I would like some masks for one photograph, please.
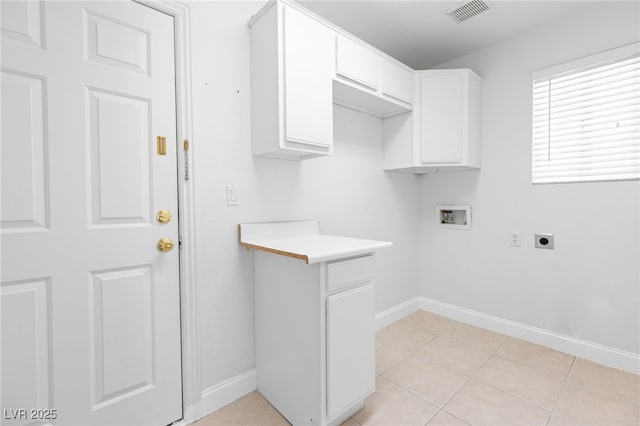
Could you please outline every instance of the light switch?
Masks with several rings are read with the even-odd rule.
[[[238,187],[235,185],[227,185],[227,206],[239,206]]]

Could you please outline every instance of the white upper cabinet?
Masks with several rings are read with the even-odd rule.
[[[412,110],[413,96],[413,70],[408,67],[395,62],[384,56],[371,46],[338,32],[336,43],[336,69],[333,87],[333,98],[335,103],[384,118]]]
[[[287,159],[299,159],[330,154],[333,146],[332,105],[332,77],[335,71],[335,32],[301,11],[284,3],[278,2],[272,4],[251,22],[251,98],[253,155]]]
[[[284,45],[285,141],[293,142],[331,149],[333,141],[333,128],[332,87],[331,78],[333,70],[334,42],[334,32],[312,18],[297,10],[284,6]]]
[[[456,72],[423,74],[420,78],[421,113],[419,119],[420,130],[421,163],[463,163],[463,149],[468,131],[466,124],[467,118],[465,111],[468,107],[464,94],[465,92],[466,75]]]
[[[382,60],[382,92],[383,94],[400,100],[409,104],[413,104],[414,90],[414,73],[411,71],[392,62],[387,60]]]
[[[338,34],[336,45],[336,74],[340,77],[346,78],[374,90],[378,90],[380,83],[381,59],[377,53],[361,44],[358,43],[343,35]]]
[[[333,103],[343,105],[382,118],[386,118],[412,111],[415,96],[414,71],[410,68],[294,3],[287,0],[277,0],[267,4],[249,21],[251,50],[251,123],[253,155],[274,158],[297,160],[331,154],[333,150]]]
[[[453,69],[451,70],[437,70],[417,71],[415,77],[415,89],[417,101],[412,114],[405,114],[384,120],[384,169],[422,173],[480,168],[480,152],[482,95],[481,80],[474,72],[468,69]]]

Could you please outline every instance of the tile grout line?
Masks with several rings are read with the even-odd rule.
[[[465,388],[472,378],[473,377],[467,376],[466,375],[467,379],[466,382],[449,398],[447,400],[442,406],[436,415],[443,411],[449,415],[450,415],[460,420],[464,423],[470,425],[467,421],[445,410],[445,406],[459,393]],[[436,417],[434,416],[430,421],[434,418]]]
[[[388,371],[430,343],[434,342],[445,334],[450,338],[464,343],[464,340],[450,334],[449,330],[444,333],[434,333],[435,337],[429,340],[422,345],[382,372],[380,375],[384,377],[402,389],[422,400],[438,408],[438,411],[427,421],[426,425],[442,411],[468,424],[467,422],[459,418],[444,410],[444,407],[473,379],[473,375],[462,374],[445,366],[438,363],[433,363],[456,374],[467,377],[465,383],[449,398],[441,406],[431,401],[424,398],[384,375]],[[487,351],[464,344],[470,349],[486,353],[490,355],[475,371],[479,371],[506,343],[510,339],[505,334],[505,338],[494,351]],[[494,387],[494,389],[533,405],[546,411],[547,410],[534,404],[502,390]]]
[[[472,426],[471,425],[471,424],[457,416],[449,412],[443,408],[438,411],[438,412],[430,421],[442,412],[460,421],[466,425]],[[450,397],[449,401],[451,399]],[[457,395],[457,392],[456,393]],[[455,397],[455,394],[454,395]]]
[[[493,353],[495,355],[502,349],[511,338],[510,336],[505,335],[503,336],[507,336],[506,337],[503,342],[499,346]]]
[[[430,422],[442,411],[444,406],[446,403],[442,405],[442,407],[433,402],[422,397],[411,390],[406,388],[400,384],[388,377],[384,376],[384,372],[385,373],[408,358],[415,353],[426,346],[430,343],[438,339],[441,335],[434,332],[434,337],[427,341],[422,345],[415,350],[408,354],[396,363],[388,368],[382,373],[379,375],[393,383],[401,389],[407,392],[421,400],[437,408],[435,414],[428,419],[423,426],[426,426]],[[445,369],[447,367],[441,366]],[[469,381],[467,377],[467,381],[465,384]],[[463,385],[461,388],[465,386]]]
[[[399,364],[424,347],[435,340],[440,336],[438,335],[434,335],[436,336],[427,341],[416,349],[408,354],[404,357],[383,371],[379,374],[376,375],[383,377],[388,380],[395,384],[401,388],[409,392],[423,400],[423,398],[415,394],[411,391],[405,388],[388,377],[384,376],[384,374]],[[428,401],[424,400],[435,406],[438,406]]]
[[[541,368],[529,365],[519,360],[512,359],[496,353],[494,355],[502,360],[507,361],[537,372],[545,375],[549,377],[554,377],[559,375],[559,374],[548,371]],[[571,366],[573,363],[573,359],[576,357],[571,355],[572,361]],[[564,373],[566,379],[566,373]],[[568,370],[572,367],[570,366]],[[563,354],[565,353],[560,352]],[[565,354],[568,355],[570,354]],[[564,378],[563,381],[564,383]]]
[[[449,401],[465,387],[472,377],[464,374],[461,374],[445,366],[438,363],[433,363],[452,372],[466,377],[465,383],[449,398],[441,406],[431,401],[426,399],[384,375],[388,371],[421,349],[444,335],[442,334],[433,332],[434,337],[426,342],[418,348],[404,357],[399,361],[387,369],[379,375],[390,381],[400,388],[415,396],[421,400],[430,404],[438,409],[434,415],[427,420],[425,426],[430,422],[442,411],[468,424],[467,422],[448,412],[444,408]],[[457,339],[456,338],[451,336],[451,338]]]
[[[470,380],[473,379],[495,390],[525,403],[549,413],[551,416],[552,411],[539,405],[538,404],[523,398],[510,392],[500,388],[492,384],[484,382],[483,380],[474,377],[470,377]]]
[[[470,377],[473,377],[473,374],[475,374],[479,371],[495,356],[496,356],[495,353],[492,353],[491,356],[488,357],[474,372]]]
[[[464,376],[468,378],[467,379],[460,389],[457,390],[451,398],[447,399],[447,401],[441,406],[432,401],[425,398],[420,395],[396,382],[390,378],[384,377],[385,379],[390,381],[401,389],[407,392],[425,402],[437,408],[438,410],[436,414],[443,409],[446,404],[456,394],[468,383],[470,377]],[[433,419],[434,415],[429,421]],[[445,368],[447,367],[442,367]]]
[[[410,352],[395,363],[384,370],[379,374],[376,375],[383,377],[391,382],[400,388],[421,400],[437,408],[435,414],[428,419],[423,426],[425,426],[432,420],[434,419],[441,410],[441,407],[432,402],[427,400],[402,386],[391,379],[383,375],[418,351],[439,338],[442,334],[437,333],[433,330],[429,328],[430,331],[433,336],[432,338],[428,339],[414,350]],[[360,425],[360,423],[356,422],[352,417],[352,420]]]
[[[504,361],[510,362],[517,365],[520,369],[521,368],[532,370],[537,373],[545,376],[549,378],[553,378],[557,376],[549,372],[526,364],[522,362],[507,358],[504,357],[497,354],[493,354],[498,358]],[[576,356],[572,356],[571,364],[567,370],[568,371],[562,375],[562,381],[558,395],[555,399],[556,403],[560,394],[563,389],[568,377],[568,374],[572,368],[575,357]],[[532,402],[531,403],[540,407],[548,411],[549,410],[536,404]],[[491,385],[488,383],[486,383],[480,379],[476,379],[486,384]]]
[[[362,424],[355,420],[354,417],[356,413],[354,413],[354,415],[350,417],[346,420],[345,421],[345,422],[349,420],[353,421],[355,423],[360,426],[362,425]]]
[[[421,349],[438,338],[440,336],[438,335],[434,335],[436,336],[428,340],[422,344],[417,348],[409,353],[393,364],[388,367],[378,374],[377,372],[376,375],[378,376],[382,376],[391,369],[393,368]]]
[[[576,357],[572,356],[571,364],[564,376],[560,389],[555,399],[553,406],[549,409],[543,407],[532,401],[530,401],[499,388],[476,377],[471,377],[484,384],[513,397],[530,404],[550,413],[546,423],[547,426],[550,421],[568,379],[569,374],[573,367]],[[511,362],[525,368],[536,371],[549,377],[554,377],[551,373],[538,368],[527,365],[519,361],[514,360],[498,355],[498,351],[506,344],[506,342],[512,338],[508,337],[503,343],[492,355],[478,370],[479,370],[485,365],[494,357]],[[542,345],[537,345],[543,347]]]
[[[438,409],[435,414],[426,421],[423,425],[424,426],[428,426],[428,424],[443,410],[439,408]]]
[[[556,411],[558,403],[565,389],[566,385],[567,384],[569,375],[570,375],[575,363],[576,357],[577,356],[573,356],[570,368],[568,369],[564,379],[560,390],[552,408],[551,413],[547,422],[547,426],[551,420],[551,418]]]
[[[481,368],[490,360],[495,356],[496,357],[504,361],[510,362],[526,369],[532,370],[547,377],[552,378],[559,376],[553,373],[534,366],[529,365],[523,362],[509,358],[499,355],[496,351],[496,353],[479,368]],[[563,375],[561,390],[565,383],[567,379],[568,373],[572,368],[575,356],[571,356],[571,364],[567,370]]]
[[[622,396],[610,394],[606,395],[598,393],[593,391],[589,388],[585,388],[580,390],[590,395],[605,399],[609,401],[615,401],[640,407],[640,400],[637,402],[630,401]],[[575,355],[569,372],[573,369],[574,363],[579,359],[586,360]],[[601,367],[617,369],[608,366],[587,360]],[[567,382],[568,380],[568,374],[567,372]],[[633,372],[629,374],[634,374]],[[640,391],[640,388],[637,389]],[[625,370],[619,370],[624,371]]]
[[[483,380],[476,378],[472,378],[477,381],[500,392],[533,406],[551,414],[552,412],[551,410],[540,405],[534,402],[514,394],[506,390],[500,388],[492,384],[484,382]]]
[[[462,345],[469,349],[479,352],[482,352],[488,354],[493,355],[505,344],[507,339],[508,341],[508,336],[506,336],[507,338],[495,351],[487,350],[478,347],[473,345],[466,342],[465,339],[451,334],[447,333],[445,337],[449,338],[458,342],[462,343]]]
[[[237,402],[239,399],[235,401],[234,402],[233,404],[237,407],[240,412],[246,419],[249,423],[250,425],[254,425],[255,424],[254,422],[242,408]]]

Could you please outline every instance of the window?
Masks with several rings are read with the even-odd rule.
[[[640,179],[640,42],[575,61],[533,73],[532,162],[532,183],[557,183]]]

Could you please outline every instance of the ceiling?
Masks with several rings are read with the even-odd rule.
[[[465,1],[400,0],[393,1],[361,0],[354,1],[322,0],[297,0],[305,7],[388,54],[415,69],[427,69],[478,50],[532,28],[557,20],[600,2],[592,1],[549,1],[493,0],[491,9],[461,23],[457,23],[447,15],[446,11],[465,3]]]

